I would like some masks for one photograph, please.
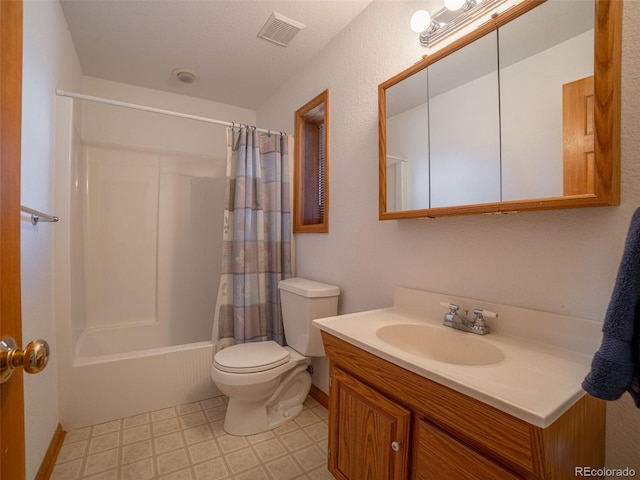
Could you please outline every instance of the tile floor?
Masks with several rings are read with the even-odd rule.
[[[71,431],[67,433],[50,480],[227,480],[333,480],[326,468],[328,425],[328,411],[310,396],[305,402],[303,412],[292,421],[274,430],[246,437],[231,436],[225,433],[222,426],[226,408],[225,397],[215,397],[207,400],[165,409]]]

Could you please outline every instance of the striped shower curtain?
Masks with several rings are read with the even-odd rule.
[[[279,298],[278,281],[291,277],[291,224],[289,178],[288,137],[283,134],[258,134],[255,127],[243,127],[239,129],[227,128],[227,195],[224,216],[223,251],[222,269],[214,325],[214,340],[219,340],[219,347],[239,343],[273,340],[284,346],[285,342]]]

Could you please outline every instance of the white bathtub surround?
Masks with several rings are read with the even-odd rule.
[[[106,146],[82,142],[78,168],[78,182],[86,186],[77,198],[81,218],[71,218],[71,222],[82,222],[84,229],[82,239],[84,254],[80,260],[84,267],[84,290],[86,306],[85,328],[155,323],[161,324],[165,331],[164,343],[182,344],[209,339],[215,299],[210,292],[218,284],[221,250],[222,214],[226,185],[219,161],[211,157],[197,158],[186,155],[149,151],[139,151],[115,145]]]
[[[73,160],[71,171],[77,182],[71,200],[71,215],[64,218],[71,227],[71,244],[80,248],[71,250],[71,302],[79,307],[72,311],[71,366],[61,376],[61,421],[64,428],[73,428],[188,401],[200,400],[218,392],[209,378],[208,369],[212,359],[211,327],[215,304],[211,292],[216,290],[220,264],[223,200],[226,188],[221,168],[213,157],[202,157],[136,149],[129,146],[88,142],[82,136],[83,124],[76,124],[70,156]]]
[[[222,245],[222,217],[226,192],[224,127],[128,109],[56,97],[56,213],[61,219],[55,238],[57,358],[59,367],[60,422],[66,430],[182,403],[200,400],[220,393],[211,380],[209,370],[213,356],[211,336]],[[197,115],[238,119],[255,124],[255,114],[247,110],[206,101],[85,77],[84,93],[157,106]]]
[[[539,427],[548,427],[585,393],[580,386],[589,370],[592,356],[599,344],[601,324],[592,321],[486,302],[479,300],[403,288],[396,288],[392,307],[313,321],[317,327],[406,369],[472,397]],[[379,338],[375,331],[386,326],[401,324],[427,325],[463,343],[468,339],[478,340],[503,352],[504,358],[488,365],[460,365],[434,360],[393,346]],[[442,326],[443,317],[448,311],[439,302],[454,303],[469,311],[478,308],[498,312],[498,318],[489,320],[491,333],[481,337]]]

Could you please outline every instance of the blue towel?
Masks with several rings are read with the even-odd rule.
[[[635,211],[631,221],[621,262],[610,302],[606,314],[603,326],[603,337],[600,349],[596,352],[592,361],[590,373],[586,376],[582,385],[584,390],[595,397],[607,400],[617,400],[626,390],[630,393],[636,405],[640,409],[640,208]]]

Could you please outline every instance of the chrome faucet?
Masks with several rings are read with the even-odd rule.
[[[484,317],[497,318],[498,314],[487,310],[479,309],[474,309],[475,318],[471,321],[468,317],[468,310],[462,310],[463,313],[459,313],[461,308],[458,305],[441,302],[441,305],[444,306],[450,310],[444,317],[443,325],[464,331],[482,335],[490,334],[490,330]]]

